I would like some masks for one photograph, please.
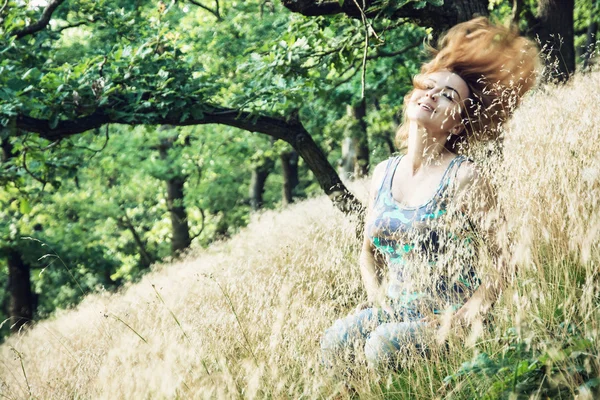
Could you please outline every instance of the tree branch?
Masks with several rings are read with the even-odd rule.
[[[44,188],[48,183],[48,181],[42,178],[38,177],[28,168],[27,161],[27,151],[26,149],[23,153],[22,166],[27,173],[35,180],[42,184],[42,188]]]
[[[92,21],[79,21],[74,23],[59,27],[56,30],[56,32],[61,32],[67,29],[78,27],[84,25],[85,25],[89,22],[94,22]]]
[[[294,0],[282,0],[283,5],[291,11],[307,16],[318,16],[339,14],[345,12],[344,8],[340,4],[339,0],[329,1]]]
[[[378,53],[367,57],[368,61],[381,58],[394,57],[403,54],[403,53],[419,46],[422,43],[417,42],[403,49],[393,52],[378,51]],[[344,78],[337,82],[333,83],[333,87],[336,88],[348,82],[356,76],[356,73],[359,71],[352,62],[347,69],[340,74],[340,77],[344,76],[349,71],[354,68],[355,69],[348,77]]]
[[[345,75],[346,73],[352,69],[354,69],[349,76],[341,80],[334,83],[333,87],[337,89],[340,86],[352,80],[358,71],[358,70],[354,64],[351,64],[341,75],[340,73],[340,77]]]
[[[287,142],[295,142],[292,132],[304,129],[299,121],[288,121],[278,118],[266,116],[258,116],[241,110],[218,107],[206,108],[200,117],[195,118],[191,117],[181,121],[181,116],[184,110],[174,109],[164,117],[154,116],[149,119],[146,115],[160,114],[160,111],[152,108],[146,108],[144,114],[139,113],[125,117],[117,117],[107,110],[101,108],[89,115],[71,120],[62,120],[52,129],[50,120],[34,118],[23,115],[16,118],[17,128],[30,132],[38,133],[42,137],[49,140],[54,140],[82,133],[102,126],[109,123],[115,123],[135,126],[144,124],[182,126],[210,124],[214,123],[227,125],[254,132],[264,133]],[[195,107],[206,107],[205,105],[198,105]]]
[[[521,0],[513,0],[512,13],[512,23],[516,26],[518,26],[520,15],[522,11],[523,7],[523,1]]]
[[[24,37],[35,33],[44,29],[49,23],[52,15],[56,8],[62,4],[66,0],[51,0],[48,4],[44,10],[40,19],[22,29],[11,32],[11,34],[19,39]]]
[[[117,222],[121,224],[130,231],[138,247],[140,255],[144,262],[143,266],[148,267],[154,262],[153,258],[148,251],[146,245],[138,233],[133,224],[127,213],[127,210],[124,205],[120,205],[123,215],[117,218]]]
[[[444,1],[443,5],[437,6],[428,3],[422,8],[415,8],[411,2],[395,9],[385,8],[385,17],[395,20],[406,18],[420,25],[434,27],[439,31],[443,31],[460,22],[466,21],[477,15],[488,15],[488,0],[456,0],[452,1]],[[371,18],[380,16],[381,11],[377,4],[378,0],[364,0],[364,7],[358,7],[354,1],[344,1],[341,6],[339,0],[282,0],[282,4],[291,11],[307,16],[323,16],[343,13],[352,18],[362,18],[361,8],[364,8],[365,17]]]
[[[205,227],[205,214],[204,210],[200,207],[198,205],[198,208],[201,214],[202,218],[201,228],[200,229],[198,233],[194,235],[190,238],[190,242],[200,236],[200,235],[203,231]]]
[[[263,115],[256,115],[239,110],[220,107],[210,107],[198,104],[197,108],[205,108],[200,116],[182,120],[181,115],[195,105],[188,104],[179,109],[172,110],[163,118],[158,110],[148,107],[144,112],[149,114],[129,114],[127,118],[114,116],[109,110],[99,109],[90,115],[72,120],[64,120],[52,127],[50,120],[34,118],[24,115],[16,117],[16,127],[24,131],[37,133],[42,137],[49,140],[55,140],[85,132],[109,123],[115,123],[131,125],[165,125],[182,126],[212,124],[222,124],[253,132],[262,133],[289,143],[305,161],[324,191],[341,211],[348,214],[357,213],[361,214],[364,210],[363,206],[346,188],[324,154],[296,116],[287,120]]]
[[[218,0],[216,2],[216,6],[214,9],[204,5],[201,3],[195,0],[188,0],[188,2],[197,6],[209,12],[214,16],[216,17],[218,21],[222,21],[222,18],[219,11],[219,5]]]
[[[5,0],[4,3],[0,9],[0,17],[6,8],[8,4],[8,0]]]
[[[377,54],[371,55],[367,57],[367,60],[371,60],[375,59],[393,57],[400,55],[410,50],[420,46],[422,42],[417,42],[415,43],[410,45],[400,50],[392,52],[388,52],[381,50],[377,51]]]

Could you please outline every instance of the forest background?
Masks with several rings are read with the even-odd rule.
[[[32,321],[44,319],[57,309],[73,307],[87,293],[115,290],[140,278],[153,264],[228,237],[249,222],[252,213],[262,208],[280,208],[298,199],[326,192],[342,212],[362,211],[359,204],[344,186],[343,180],[367,176],[370,167],[396,152],[393,141],[403,99],[424,57],[423,43],[476,13],[518,25],[524,33],[552,46],[545,78],[566,81],[578,69],[588,68],[593,61],[600,10],[597,0],[482,1],[330,1],[171,1],[67,0],[35,1],[5,0],[0,7],[0,116],[1,120],[0,213],[0,331],[2,337]]]
[[[598,132],[599,74],[593,73],[600,6],[597,0],[317,1],[304,0],[50,1],[0,0],[0,340],[0,395],[10,398],[95,398],[115,392],[130,398],[163,397],[326,397],[330,396],[498,398],[540,397],[589,398],[600,395],[600,361],[597,344],[598,326],[600,195]],[[507,150],[494,175],[508,223],[502,225],[515,281],[490,314],[494,324],[474,323],[466,336],[447,330],[449,351],[417,365],[384,379],[361,368],[350,385],[322,366],[318,343],[319,333],[364,298],[356,266],[359,243],[356,233],[363,207],[345,185],[364,198],[364,180],[353,186],[351,181],[368,175],[369,168],[398,150],[393,142],[405,94],[425,57],[424,43],[475,14],[518,25],[522,32],[540,42],[544,84],[527,97],[506,137]],[[200,254],[196,262],[170,263],[189,254]],[[333,203],[312,198],[324,192]]]

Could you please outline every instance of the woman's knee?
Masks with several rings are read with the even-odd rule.
[[[335,357],[339,357],[345,353],[351,354],[354,348],[362,346],[368,334],[375,326],[378,322],[378,318],[376,312],[371,309],[367,309],[338,320],[329,328],[322,335],[320,343],[323,356],[327,359]]]
[[[321,343],[321,349],[324,351],[338,350],[346,346],[347,342],[348,342],[349,332],[353,328],[343,319],[339,319],[329,328],[324,332],[321,338],[320,345]]]
[[[425,351],[424,338],[424,325],[417,322],[384,323],[373,331],[370,335],[365,344],[365,357],[370,366],[375,368],[384,367],[388,367],[399,363],[402,358],[410,357],[414,354],[421,354]]]

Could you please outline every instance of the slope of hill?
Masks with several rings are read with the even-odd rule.
[[[249,397],[253,389],[283,397],[304,379],[313,380],[312,368],[317,368],[319,334],[349,300],[347,293],[358,294],[360,282],[356,265],[357,246],[352,223],[332,207],[325,197],[307,201],[280,212],[265,212],[231,240],[215,245],[186,261],[159,267],[136,284],[118,294],[91,295],[74,310],[66,311],[52,319],[38,323],[30,332],[10,338],[2,347],[0,372],[3,394],[11,398],[25,398],[31,395],[37,398],[121,398],[174,397],[195,394],[232,396],[243,391]]]
[[[340,376],[320,365],[319,338],[324,329],[364,298],[357,261],[360,246],[354,235],[354,223],[333,208],[325,197],[299,203],[285,210],[265,212],[231,240],[214,245],[183,262],[162,266],[122,292],[89,295],[75,310],[65,311],[24,333],[9,338],[0,348],[0,391],[5,398],[178,398],[231,397],[311,398],[351,396]],[[514,350],[515,342],[528,344],[527,353],[512,353],[528,362],[561,346],[573,337],[586,339],[586,371],[564,375],[555,385],[571,395],[588,393],[582,385],[598,376],[598,267],[600,263],[600,105],[600,74],[578,76],[566,87],[540,89],[527,98],[507,129],[503,160],[495,159],[490,168],[506,221],[496,228],[506,238],[503,258],[513,270],[511,281],[492,313],[494,323],[485,327],[480,324],[465,332],[458,330],[443,333],[449,344],[446,355],[426,361],[417,358],[411,368],[391,375],[380,375],[360,366],[347,384],[360,395],[372,397],[388,396],[434,398],[468,393],[477,398],[493,389],[503,379],[476,375],[470,386],[443,382],[444,377],[460,371],[477,374],[462,364],[482,352],[498,356]],[[509,375],[511,384],[537,368],[533,362]],[[555,375],[549,373],[545,379],[534,381],[531,393],[542,392]],[[558,361],[539,361],[546,371],[561,371],[565,358]],[[364,181],[357,188],[364,192]]]

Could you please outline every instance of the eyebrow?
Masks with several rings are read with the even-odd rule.
[[[454,88],[449,86],[445,86],[445,88],[446,88],[453,91],[457,94],[459,100],[461,100],[461,97],[458,91]]]
[[[444,88],[454,91],[458,97],[459,100],[461,100],[461,97],[458,91],[454,88],[446,85]],[[426,78],[429,80],[437,84],[437,81],[431,78]]]

